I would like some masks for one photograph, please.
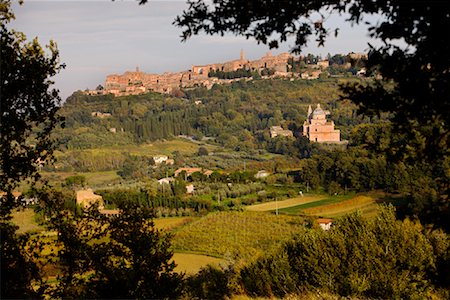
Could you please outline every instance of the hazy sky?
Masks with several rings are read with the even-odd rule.
[[[56,41],[59,47],[61,60],[68,66],[54,79],[64,99],[78,89],[94,88],[99,84],[103,84],[107,74],[121,74],[127,70],[134,70],[138,65],[140,70],[149,73],[175,72],[189,69],[191,65],[198,65],[225,61],[238,58],[240,49],[244,49],[247,59],[257,59],[270,50],[267,46],[257,44],[254,40],[230,35],[224,37],[200,35],[192,38],[183,44],[180,39],[181,29],[172,25],[174,18],[188,7],[184,0],[154,1],[140,7],[136,1],[117,1],[113,2],[105,0],[53,1],[25,0],[25,4],[21,6],[15,3],[13,7],[17,19],[11,23],[11,28],[24,32],[30,40],[37,35],[42,45],[52,39]],[[333,16],[328,19],[326,25],[330,27],[338,25],[341,30],[337,39],[330,37],[324,47],[318,48],[315,42],[311,42],[303,52],[316,54],[360,52],[368,49],[367,28],[362,26],[352,27],[344,21],[344,17]],[[278,49],[272,50],[273,54],[289,51],[294,42],[288,41]]]

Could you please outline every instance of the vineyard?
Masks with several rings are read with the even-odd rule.
[[[280,244],[284,240],[289,239],[293,235],[302,233],[306,222],[303,218],[294,216],[281,215],[277,216],[273,214],[260,212],[220,212],[212,213],[198,220],[188,224],[175,232],[173,243],[175,251],[181,251],[205,254],[221,257],[230,256],[234,258],[248,260],[256,257]]]

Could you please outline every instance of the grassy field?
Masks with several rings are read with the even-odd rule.
[[[212,145],[206,144],[198,144],[185,139],[177,138],[172,140],[156,141],[151,143],[138,145],[132,144],[125,146],[116,146],[101,148],[82,150],[75,150],[78,151],[84,151],[95,154],[98,153],[105,153],[113,155],[117,153],[129,153],[130,155],[143,156],[150,156],[162,154],[171,156],[174,151],[178,151],[182,154],[186,154],[190,155],[196,153],[201,145],[210,151],[215,151],[218,147]],[[65,155],[65,153],[70,153],[71,150],[63,152],[56,152],[57,157]]]
[[[77,175],[81,175],[85,177],[88,186],[94,187],[100,185],[104,185],[114,183],[121,179],[118,175],[116,171],[100,171],[98,172],[41,172],[43,178],[48,179],[51,184],[59,183],[64,181],[67,177]]]
[[[184,272],[188,274],[194,274],[198,272],[201,268],[206,266],[210,264],[213,265],[219,266],[220,264],[225,262],[225,260],[219,258],[203,255],[187,253],[174,253],[173,260],[177,265],[174,271],[180,272]]]
[[[34,210],[29,208],[24,208],[26,209],[22,209],[14,211],[12,215],[12,221],[15,225],[20,226],[16,233],[36,232],[40,232],[44,230],[44,228],[35,222],[35,214]]]
[[[246,207],[247,210],[252,211],[273,211],[278,207],[279,210],[286,208],[299,206],[308,204],[309,203],[314,203],[326,197],[325,195],[306,195],[303,197],[297,197],[285,200],[279,201],[273,201],[260,204],[253,205]]]
[[[175,251],[187,251],[202,254],[206,254],[219,257],[228,256],[241,258],[245,260],[252,259],[278,245],[282,241],[291,237],[292,235],[301,233],[304,227],[304,222],[303,218],[294,216],[282,215],[277,216],[271,213],[243,211],[245,212],[220,212],[212,213],[204,217],[182,227],[175,232],[173,243]]]

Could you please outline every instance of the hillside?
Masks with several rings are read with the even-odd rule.
[[[180,135],[193,135],[200,138],[204,136],[211,137],[221,145],[240,149],[269,148],[268,128],[276,124],[297,131],[305,121],[308,104],[320,103],[331,112],[331,117],[342,132],[343,139],[347,139],[352,125],[361,122],[354,118],[355,106],[345,102],[338,102],[339,96],[338,85],[353,79],[332,79],[312,81],[296,80],[269,79],[267,80],[241,81],[226,85],[214,85],[211,90],[199,88],[184,91],[181,98],[154,93],[114,98],[112,95],[90,96],[77,92],[68,98],[61,113],[66,119],[66,128],[56,134],[61,137],[68,149],[85,149],[111,145],[120,145],[165,139]]]

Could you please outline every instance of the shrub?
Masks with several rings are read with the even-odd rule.
[[[223,270],[212,266],[208,266],[203,268],[195,275],[187,279],[187,292],[189,298],[206,299],[225,299],[229,298],[232,294],[232,292],[228,285],[229,277],[229,270]]]
[[[297,236],[295,240],[286,244],[275,257],[265,256],[241,271],[242,282],[246,290],[253,295],[281,297],[288,293],[296,293],[299,289],[317,289],[342,296],[364,297],[383,299],[426,298],[431,287],[430,271],[435,270],[436,257],[433,253],[432,243],[423,233],[423,226],[407,220],[397,222],[393,209],[383,208],[374,220],[366,220],[359,214],[350,215],[340,219],[328,233],[319,229],[311,230],[305,234]]]

